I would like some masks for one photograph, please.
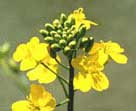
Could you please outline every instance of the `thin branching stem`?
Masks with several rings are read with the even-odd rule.
[[[58,104],[55,106],[58,107],[65,104],[69,102],[69,99],[67,97],[66,99],[62,101]]]
[[[61,66],[66,69],[69,70],[69,66],[67,66],[59,62],[60,61],[56,58],[55,57],[56,62]]]

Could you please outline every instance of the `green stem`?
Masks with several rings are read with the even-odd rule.
[[[69,99],[67,97],[66,99],[62,101],[58,104],[55,106],[58,107],[65,104],[69,102]]]
[[[63,82],[59,77],[58,79],[64,91],[65,95],[65,97],[68,97],[68,93],[66,88]]]
[[[46,65],[43,63],[41,63],[41,64],[53,73],[60,79],[62,80],[67,84],[69,84],[69,82],[64,78],[60,75],[54,71]]]
[[[74,88],[73,84],[74,74],[74,69],[71,63],[72,59],[70,59],[69,62],[70,69],[69,72],[70,76],[69,74],[69,98],[68,107],[68,111],[73,111],[74,109],[74,104],[73,106],[74,102]]]
[[[69,70],[69,67],[59,62],[60,61],[56,59],[58,58],[55,58],[56,62],[61,66],[66,69]]]

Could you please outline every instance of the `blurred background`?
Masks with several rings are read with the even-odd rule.
[[[16,47],[19,43],[28,41],[32,36],[39,36],[39,29],[43,28],[46,22],[50,22],[54,19],[59,17],[60,13],[64,12],[64,13],[68,14],[74,10],[80,7],[84,8],[88,19],[90,19],[95,22],[99,24],[97,27],[93,27],[88,34],[95,37],[95,41],[101,40],[101,39],[106,41],[110,40],[121,43],[119,44],[126,49],[125,52],[129,59],[128,64],[124,65],[120,65],[113,62],[107,65],[105,71],[110,81],[110,88],[103,92],[97,92],[92,90],[88,93],[84,93],[78,92],[75,95],[75,111],[135,111],[136,109],[136,86],[135,88],[136,74],[135,68],[136,64],[136,46],[135,48],[136,39],[135,34],[136,36],[136,26],[135,22],[136,18],[136,0],[73,0],[14,0],[0,0],[0,46],[5,42],[10,42],[11,46],[10,54],[11,56]],[[25,97],[21,91],[17,87],[12,79],[3,75],[6,73],[1,67],[0,69],[0,111],[11,111],[10,107],[12,103],[18,100],[25,99]],[[52,92],[57,99],[57,101],[63,100],[64,96],[62,89],[60,85],[57,80],[55,82],[47,86],[51,93]],[[66,105],[58,108],[54,111],[66,111]],[[63,74],[65,77],[65,73],[63,70]]]

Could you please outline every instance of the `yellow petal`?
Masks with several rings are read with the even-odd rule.
[[[106,90],[109,86],[109,81],[105,74],[101,72],[97,73],[92,74],[93,82],[92,87],[97,91],[101,91]]]
[[[103,65],[107,62],[109,58],[107,54],[103,52],[105,51],[104,50],[100,50],[98,54],[98,60],[99,64]]]
[[[117,53],[110,53],[111,58],[116,62],[120,64],[126,64],[128,59],[125,55]]]
[[[28,52],[26,44],[20,44],[17,48],[15,52],[13,54],[13,59],[17,62],[21,61],[23,59],[29,55],[29,52]]]
[[[43,108],[47,109],[51,108],[55,108],[56,104],[55,98],[48,92],[46,91],[42,85],[40,85],[32,84],[31,87],[30,97],[29,95],[30,102],[31,100],[35,107],[36,106],[37,106],[41,108],[42,109]]]
[[[105,42],[107,49],[105,50],[108,50],[110,52],[115,52],[118,53],[116,52],[120,53],[124,52],[124,49],[120,47],[120,45],[119,44],[115,42],[110,41],[106,43]]]
[[[39,44],[39,38],[37,37],[33,37],[31,38],[29,43],[33,46]]]
[[[34,68],[37,64],[35,60],[32,58],[29,58],[25,59],[21,62],[20,67],[21,72],[22,71],[26,71],[26,70]]]
[[[34,69],[28,72],[27,75],[30,81],[31,80],[38,80],[40,84],[41,83],[49,83],[53,82],[56,78],[56,75],[54,74],[42,65],[41,64],[39,65]]]
[[[89,20],[83,20],[82,23],[83,24],[85,25],[87,30],[91,28],[92,25],[97,26],[99,24],[96,24],[96,23]]]
[[[74,80],[74,89],[78,89],[82,91],[83,92],[88,92],[92,87],[92,78],[90,74],[78,73],[79,74],[75,75]]]
[[[18,101],[12,104],[12,111],[33,111],[28,107],[30,106],[28,101],[24,100],[20,101]]]
[[[50,100],[47,104],[46,106],[41,108],[40,111],[53,111],[55,109],[56,105],[56,100],[54,98],[50,99]],[[46,99],[46,98],[45,97],[45,99]]]
[[[41,43],[38,45],[33,49],[32,48],[33,57],[38,61],[42,60],[46,57],[49,56],[48,49],[47,51],[48,45],[44,43]]]

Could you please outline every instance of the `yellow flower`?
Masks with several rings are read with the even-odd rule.
[[[27,73],[27,75],[29,79],[29,80],[33,81],[34,80],[38,80],[39,83],[49,83],[55,80],[56,79],[56,75],[50,71],[44,66],[42,65],[44,64],[50,68],[55,72],[57,72],[57,62],[52,58],[48,52],[48,45],[44,43],[40,43],[38,38],[36,37],[34,37],[30,40],[31,41],[25,44],[20,44],[17,48],[13,55],[14,60],[17,62],[21,62],[20,66],[20,70],[24,71],[29,70]],[[59,60],[59,57],[58,58]]]
[[[86,20],[86,16],[85,16],[83,8],[80,8],[76,10],[75,9],[73,13],[69,15],[69,18],[74,18],[75,20],[76,29],[78,29],[82,23],[83,24],[85,25],[87,30],[91,28],[92,25],[96,26],[97,24],[96,23],[89,20]]]
[[[45,90],[43,86],[34,84],[32,85],[31,86],[31,90],[29,95],[26,100],[21,100],[16,102],[12,104],[12,111],[53,111],[55,109],[56,103],[55,99],[50,93]]]
[[[122,54],[124,51],[124,49],[120,47],[120,45],[118,43],[110,41],[106,42],[101,41],[100,43],[94,43],[93,47],[92,48],[89,53],[91,55],[96,55],[100,56],[98,58],[99,63],[103,65],[104,64],[109,60],[109,56],[110,57],[116,62],[120,64],[126,64],[127,62],[127,57],[123,54]]]
[[[75,68],[79,69],[80,72],[79,73],[75,75],[73,85],[74,83],[74,89],[77,89],[82,91],[83,92],[87,92],[93,88],[94,89],[97,91],[102,91],[108,88],[109,86],[109,81],[108,79],[103,72],[101,72],[104,68],[104,66],[99,64],[97,60],[97,56],[80,56],[72,60],[72,64],[74,67]]]
[[[77,89],[83,92],[87,92],[93,88],[94,89],[97,91],[101,91],[106,90],[109,86],[109,81],[105,74],[102,72],[93,73],[89,72],[91,73],[87,72],[79,72],[79,73],[75,75],[74,80],[74,89]]]

